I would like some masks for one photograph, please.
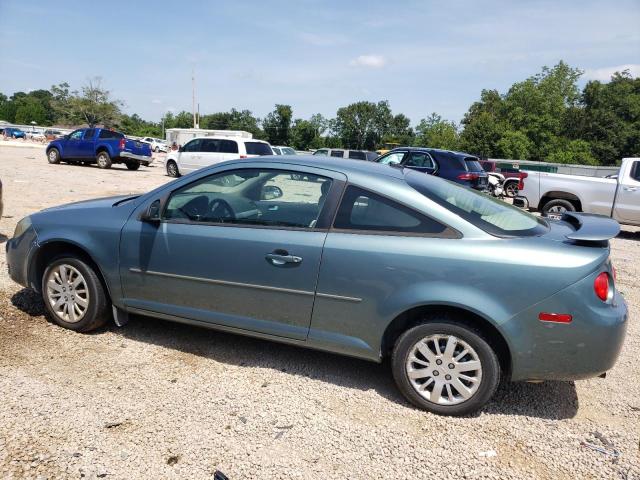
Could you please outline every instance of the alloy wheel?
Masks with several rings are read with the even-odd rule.
[[[546,215],[548,218],[555,219],[560,219],[567,210],[565,207],[558,205],[551,207],[547,210]]]
[[[467,343],[461,339],[452,335],[432,335],[422,339],[415,344],[410,351],[406,363],[406,373],[410,383],[417,393],[430,402],[442,405],[456,405],[467,401],[473,397],[480,386],[482,379],[482,366],[477,352]]]
[[[54,313],[62,320],[69,323],[75,323],[80,321],[85,315],[89,306],[89,293],[86,281],[78,269],[68,264],[61,264],[49,273],[46,283],[46,293],[47,299]]]

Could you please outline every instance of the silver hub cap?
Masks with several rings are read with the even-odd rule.
[[[482,378],[482,366],[476,351],[464,341],[454,336],[448,335],[432,335],[422,339],[414,345],[408,356],[406,364],[406,373],[411,384],[418,394],[430,402],[443,405],[454,405],[462,403],[473,397],[479,388]]]
[[[565,207],[561,206],[553,206],[547,210],[547,217],[554,219],[560,219],[562,216],[567,210]]]
[[[168,171],[171,176],[175,176],[177,170],[175,164],[172,162],[171,161],[168,165]]]
[[[57,155],[55,151],[51,150],[49,153],[49,158],[51,161],[55,161],[57,157]]]
[[[67,264],[62,264],[50,272],[47,278],[46,285],[46,293],[47,299],[52,309],[59,318],[65,322],[74,323],[79,322],[85,316],[89,303],[89,294],[85,279],[75,267]]]

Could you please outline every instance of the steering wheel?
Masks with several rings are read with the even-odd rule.
[[[211,201],[209,208],[210,213],[209,214],[211,220],[222,222],[231,220],[235,220],[235,214],[229,203],[226,200],[218,198]]]

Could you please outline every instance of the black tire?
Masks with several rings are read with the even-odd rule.
[[[171,160],[167,162],[166,167],[167,174],[172,177],[176,178],[181,176],[177,165],[175,161]]]
[[[99,328],[105,325],[111,319],[110,310],[110,303],[106,294],[105,289],[93,268],[82,260],[72,255],[62,255],[52,260],[46,268],[42,278],[42,296],[46,308],[54,322],[60,326],[72,330],[80,332],[88,332]],[[79,320],[74,322],[63,319],[54,309],[48,294],[47,281],[50,274],[64,265],[75,268],[82,276],[88,293],[86,310],[83,317]]]
[[[126,164],[127,169],[132,170],[134,171],[139,169],[140,167],[140,162],[136,161],[127,161]]]
[[[515,181],[511,180],[513,181],[506,181],[504,185],[504,191],[506,196],[510,198],[515,198],[518,194],[518,187],[519,181]]]
[[[441,315],[434,315],[421,324],[409,329],[399,337],[394,347],[391,361],[393,377],[399,389],[406,399],[419,408],[441,415],[458,416],[470,414],[480,409],[488,402],[495,392],[500,382],[501,370],[498,358],[490,343],[480,330],[459,321],[452,317]],[[433,402],[419,394],[412,384],[407,373],[407,362],[413,348],[419,341],[432,335],[444,335],[453,336],[469,345],[475,352],[481,365],[481,377],[479,386],[470,398],[459,403],[450,405],[445,405]],[[434,370],[443,370],[442,375],[446,375],[447,367],[443,364]],[[437,377],[432,376],[431,380]]]
[[[59,164],[61,159],[60,154],[57,148],[52,148],[47,151],[47,155],[48,163],[51,164]]]
[[[156,146],[153,151],[157,153],[159,150],[160,149]]]
[[[107,151],[102,151],[97,154],[96,159],[97,166],[102,169],[107,169],[111,168],[112,164],[112,161]]]
[[[571,212],[576,211],[576,208],[570,201],[562,199],[555,199],[551,200],[545,204],[542,210],[542,215],[546,217],[556,218],[560,218],[565,211],[569,211]]]

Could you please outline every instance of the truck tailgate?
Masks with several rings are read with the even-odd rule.
[[[136,155],[151,156],[151,148],[149,144],[127,138],[125,144],[125,151]]]

